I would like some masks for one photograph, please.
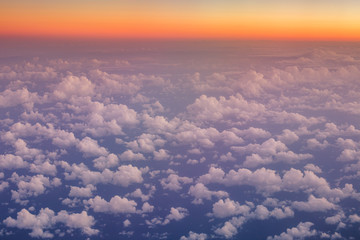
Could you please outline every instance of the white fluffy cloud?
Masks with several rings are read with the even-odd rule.
[[[225,200],[220,199],[219,201],[213,204],[212,213],[213,211],[214,216],[220,218],[224,218],[235,215],[239,215],[240,214],[245,215],[249,213],[250,209],[250,207],[246,205],[240,205],[239,203],[229,199],[230,198],[226,198]]]
[[[9,89],[4,90],[6,91],[0,92],[0,108],[4,108],[13,107],[19,105],[23,105],[26,109],[31,110],[33,107],[35,103],[39,103],[42,101],[40,96],[36,93],[29,92],[27,88],[24,88],[13,91]]]
[[[28,166],[28,163],[24,161],[23,160],[20,156],[16,156],[12,154],[6,154],[4,155],[0,155],[0,168],[3,169],[13,169],[24,168]]]
[[[173,220],[178,221],[182,220],[184,218],[189,215],[188,210],[184,208],[180,207],[175,207],[177,208],[171,207],[170,212],[166,217],[163,223],[163,225],[165,225],[169,223],[169,222]]]
[[[79,77],[71,75],[70,75],[66,77],[56,86],[56,88],[54,91],[54,96],[59,99],[64,100],[68,100],[73,97],[78,96],[90,96],[94,94],[94,87],[95,87],[90,80],[89,80],[85,77]]]
[[[70,186],[69,198],[70,197],[86,197],[84,198],[90,197],[92,196],[92,192],[97,189],[96,188],[96,187],[90,184],[85,187]]]
[[[240,168],[236,171],[231,169],[227,174],[220,168],[211,167],[208,173],[201,176],[196,181],[204,184],[215,183],[220,183],[228,186],[247,185],[255,187],[258,192],[266,195],[281,191],[290,191],[288,192],[302,191],[313,192],[321,196],[334,201],[348,197],[352,197],[359,200],[359,194],[353,188],[352,184],[345,184],[344,188],[331,188],[328,182],[323,178],[319,177],[312,171],[305,170],[304,173],[299,170],[292,168],[284,173],[282,178],[276,171],[270,169],[262,168],[253,171],[244,168]]]
[[[150,134],[141,134],[136,140],[126,143],[126,145],[132,150],[136,152],[140,152],[149,153],[154,152],[156,149],[156,147],[161,147],[165,144],[165,140],[156,135]]]
[[[246,221],[245,217],[234,217],[230,220],[225,222],[225,223],[222,228],[217,228],[215,231],[215,233],[222,236],[226,238],[231,238],[238,233],[238,232],[237,228],[241,227]]]
[[[61,165],[65,170],[65,179],[69,180],[80,179],[84,185],[92,184],[95,185],[101,183],[105,184],[108,183],[121,186],[126,187],[133,183],[139,183],[143,182],[142,173],[140,169],[131,165],[125,165],[119,166],[116,171],[112,171],[108,169],[103,170],[102,172],[94,171],[89,170],[87,166],[82,163],[78,165],[76,164],[69,165],[67,162],[62,161]]]
[[[25,200],[29,197],[37,196],[41,194],[44,194],[47,188],[54,187],[61,185],[61,180],[57,178],[53,178],[51,181],[49,178],[39,174],[30,178],[21,180],[21,176],[17,184],[18,189],[15,191],[16,190],[11,190],[12,195],[12,199],[13,199],[17,202],[22,202],[22,200]]]
[[[250,144],[246,146],[237,146],[231,147],[232,150],[240,154],[245,155],[251,153],[251,155],[248,155],[244,163],[244,166],[253,168],[262,165],[266,165],[275,162],[281,161],[290,164],[296,163],[296,162],[312,158],[312,154],[297,154],[289,150],[283,142],[274,140],[272,137],[261,144]],[[293,132],[289,133],[285,131],[287,138],[289,138],[289,134],[293,139]],[[286,139],[287,142],[292,142],[293,140]]]
[[[80,213],[69,213],[63,210],[57,214],[52,210],[48,208],[40,210],[38,215],[35,215],[24,209],[17,213],[17,217],[18,218],[14,219],[10,217],[6,218],[3,222],[6,226],[11,227],[22,229],[27,229],[31,230],[30,237],[50,238],[54,237],[54,234],[48,231],[53,228],[56,224],[61,223],[70,228],[76,229],[80,229],[84,234],[89,235],[96,235],[99,231],[91,227],[95,224],[94,218],[90,216],[84,211]]]
[[[210,200],[211,200],[213,196],[218,197],[216,198],[228,197],[229,194],[227,192],[223,191],[210,191],[205,185],[201,183],[197,183],[196,185],[190,186],[188,193],[195,198],[192,202],[192,203],[197,204],[201,204],[203,203],[203,199]]]
[[[187,237],[185,236],[183,236],[179,239],[182,240],[206,240],[207,238],[207,234],[203,233],[197,233],[190,231]]]
[[[212,122],[225,121],[231,119],[235,120],[239,124],[244,123],[252,119],[259,119],[262,113],[264,113],[266,109],[264,105],[253,102],[249,102],[244,99],[240,94],[236,94],[238,95],[232,96],[228,99],[221,96],[219,100],[213,97],[208,97],[205,95],[200,96],[195,102],[187,107],[187,110],[189,114],[194,120],[204,122]]]
[[[143,202],[146,201],[147,201],[152,197],[156,190],[156,187],[155,186],[151,186],[148,194],[144,194],[140,188],[137,188],[134,192],[126,194],[125,196],[128,196],[136,198],[140,198]]]
[[[277,139],[286,144],[291,144],[299,140],[299,136],[294,132],[288,129],[284,129],[286,130],[283,130],[282,134],[277,137]]]
[[[91,157],[106,156],[109,154],[107,150],[103,147],[100,147],[97,142],[96,140],[92,139],[89,137],[84,137],[77,145],[78,150],[83,153],[85,157]]]
[[[312,195],[310,195],[307,202],[303,202],[295,201],[292,205],[292,207],[296,209],[301,211],[312,212],[320,211],[321,212],[331,210],[336,208],[336,205],[328,201],[327,199],[323,198],[317,198]]]
[[[300,239],[304,239],[307,237],[309,237],[317,235],[317,231],[316,230],[312,230],[310,229],[314,224],[310,222],[300,222],[296,227],[290,228],[287,229],[286,232],[281,233],[280,235],[276,235],[272,237],[268,237],[267,240],[285,240]]]
[[[45,127],[39,123],[34,124],[17,122],[10,127],[8,134],[13,136],[13,139],[23,137],[36,137],[36,138],[40,137],[44,139],[52,139],[52,143],[57,146],[64,148],[70,147],[75,145],[78,141],[72,132],[68,132],[64,130],[57,129],[49,122]],[[8,141],[11,141],[11,138],[8,138]],[[5,140],[3,136],[2,139]]]
[[[84,202],[96,212],[101,212],[114,214],[123,213],[136,213],[136,208],[137,204],[134,200],[129,200],[116,195],[116,196],[112,197],[109,202],[105,200],[99,196],[95,196],[95,197],[88,200],[84,200]]]
[[[175,174],[170,174],[167,178],[163,178],[160,182],[162,186],[164,189],[168,189],[173,191],[177,191],[181,189],[182,189],[182,184],[189,184],[193,182],[193,179],[188,177],[181,177]]]
[[[94,166],[96,168],[100,170],[105,170],[103,169],[115,167],[119,165],[119,159],[117,155],[110,153],[112,154],[110,154],[106,156],[101,156],[93,160]]]
[[[146,160],[143,154],[139,153],[135,153],[131,150],[126,150],[126,151],[122,153],[119,157],[122,161],[135,161]]]

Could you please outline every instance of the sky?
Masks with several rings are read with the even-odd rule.
[[[215,0],[175,1],[161,0],[75,0],[52,1],[0,0],[0,239],[8,240],[37,239],[77,239],[81,240],[120,239],[220,240],[229,239],[276,240],[360,239],[360,81],[360,2],[351,0],[255,1]]]
[[[36,0],[32,1],[20,0],[8,1],[0,0],[0,36],[83,38],[143,38],[192,39],[196,38],[229,39],[272,39],[313,40],[340,40],[355,41],[360,39],[360,5],[359,1],[353,0],[336,1],[332,0],[327,1],[323,0],[312,1],[308,0],[296,0],[290,1],[280,0],[270,1],[262,0],[246,1],[224,0],[210,0],[180,1],[154,0],[150,1],[142,0],[129,1],[125,0],[96,0],[56,1]]]

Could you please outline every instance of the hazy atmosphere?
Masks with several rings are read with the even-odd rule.
[[[1,55],[1,90],[0,94],[1,120],[1,152],[0,156],[2,239],[45,238],[110,239],[218,239],[226,238],[245,239],[359,239],[359,203],[360,151],[359,100],[359,45],[354,43],[312,43],[223,41],[149,42],[90,42],[84,45],[80,42],[51,42],[46,46],[29,42],[21,48],[19,43],[8,44]]]
[[[224,239],[279,240],[312,239],[360,239],[360,34],[359,1],[257,1],[170,1],[156,0],[112,1],[46,1],[0,1],[0,239],[164,239],[191,240]]]

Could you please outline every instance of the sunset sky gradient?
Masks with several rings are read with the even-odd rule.
[[[346,40],[355,41],[360,39],[360,2],[353,0],[336,1],[332,0],[319,0],[315,1],[305,0],[286,1],[282,0],[268,1],[262,0],[246,1],[224,0],[211,0],[181,1],[155,0],[151,1],[141,0],[102,0],[50,1],[40,0],[30,1],[22,0],[6,1],[0,0],[0,36],[57,37],[126,38],[162,38],[189,39],[204,38],[227,39],[262,39],[325,40]]]

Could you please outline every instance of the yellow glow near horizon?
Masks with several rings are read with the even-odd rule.
[[[298,39],[341,40],[360,40],[360,4],[352,0],[346,0],[341,3],[331,0],[319,0],[314,3],[308,0],[288,2],[281,0],[268,1],[262,0],[247,1],[223,0],[209,0],[179,1],[153,0],[155,1],[135,0],[130,1],[122,0],[95,0],[89,1],[79,0],[75,1],[64,0],[59,2],[40,0],[31,1],[19,0],[0,2],[0,35],[80,37],[119,38],[235,38],[258,39]]]

